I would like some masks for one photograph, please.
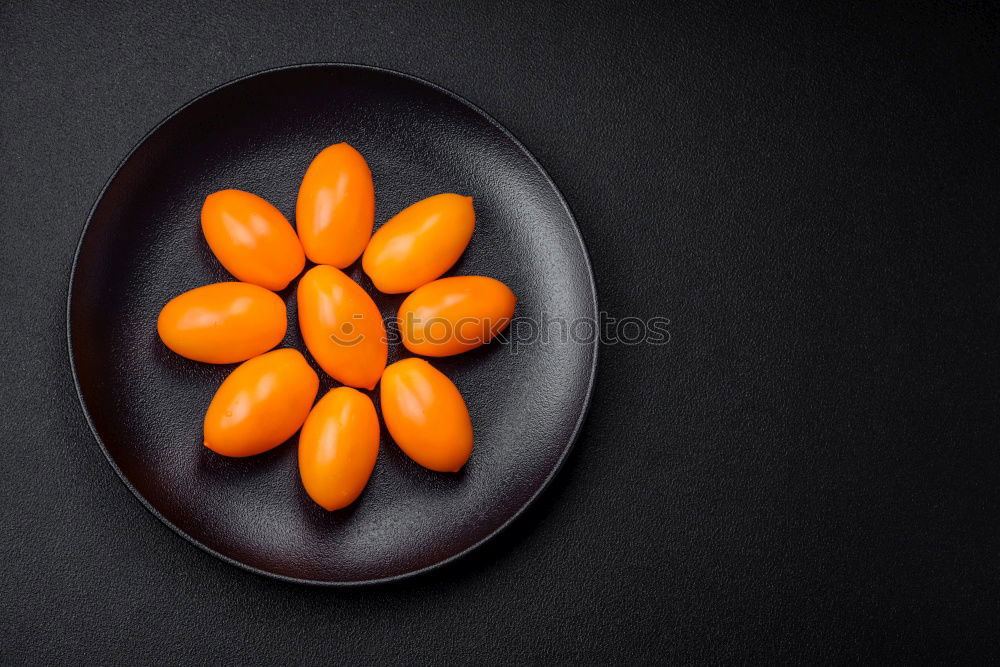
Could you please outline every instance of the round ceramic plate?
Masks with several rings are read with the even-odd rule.
[[[422,468],[404,456],[384,430],[374,474],[362,496],[350,507],[330,514],[313,503],[302,489],[297,470],[297,437],[269,452],[243,460],[220,457],[202,446],[202,419],[214,392],[233,367],[202,364],[176,356],[158,340],[155,323],[159,311],[170,298],[200,285],[232,279],[211,254],[200,232],[199,210],[206,195],[226,187],[252,191],[273,203],[293,222],[296,192],[310,160],[325,146],[344,141],[357,148],[370,163],[376,190],[376,227],[412,202],[442,191],[473,196],[478,220],[470,247],[448,275],[487,275],[507,283],[519,298],[515,322],[558,321],[596,324],[595,283],[578,229],[555,185],[523,146],[486,114],[449,91],[411,76],[364,66],[330,64],[282,68],[244,78],[206,93],[171,115],[140,142],[107,183],[84,229],[71,278],[68,314],[70,356],[83,409],[112,467],[149,510],[184,537],[222,559],[264,574],[316,584],[358,584],[398,578],[440,565],[482,544],[511,521],[539,494],[561,465],[581,426],[594,380],[597,341],[586,335],[537,337],[526,323],[507,339],[455,357],[431,361],[461,389],[473,418],[476,447],[460,474],[440,474]],[[394,315],[403,296],[380,295],[357,265],[347,271],[372,294],[386,318]],[[283,344],[306,352],[298,331],[293,285],[280,294],[288,303],[289,329]],[[321,371],[320,396],[336,384]],[[406,354],[397,346],[390,348],[390,362]]]

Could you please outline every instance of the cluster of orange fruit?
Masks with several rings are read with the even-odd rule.
[[[387,367],[388,337],[379,309],[366,291],[342,271],[362,257],[362,268],[379,291],[392,294],[410,293],[399,308],[401,343],[414,354],[437,357],[461,353],[490,341],[510,323],[517,299],[504,283],[484,276],[440,277],[457,262],[472,237],[476,220],[471,197],[439,193],[405,208],[373,233],[375,196],[371,171],[362,154],[344,142],[320,151],[307,169],[297,196],[295,230],[279,210],[261,197],[239,190],[223,190],[207,196],[201,211],[201,228],[214,255],[238,281],[204,285],[173,298],[160,312],[156,328],[163,343],[177,354],[201,362],[224,364],[243,362],[221,383],[208,408],[204,422],[204,445],[220,455],[240,457],[263,453],[290,439],[299,429],[299,469],[305,490],[316,503],[330,511],[348,506],[358,498],[370,478],[378,453],[380,424],[371,398],[357,389],[373,390],[379,382],[383,419],[392,438],[413,461],[432,470],[452,473],[462,468],[472,453],[473,431],[468,408],[453,382],[421,358],[406,358]],[[289,348],[274,350],[287,333],[287,308],[279,295],[304,269],[307,258],[316,265],[303,275],[297,286],[298,319],[305,346],[321,368],[341,384],[314,404],[320,378],[299,351]]]

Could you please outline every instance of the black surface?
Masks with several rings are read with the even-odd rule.
[[[590,266],[576,226],[555,187],[519,143],[482,113],[436,86],[386,70],[352,65],[316,65],[273,70],[237,81],[203,96],[159,125],[127,159],[106,188],[90,218],[74,266],[69,306],[70,348],[81,396],[96,432],[117,472],[156,514],[195,543],[255,571],[312,583],[345,584],[390,580],[439,565],[479,545],[516,517],[553,477],[576,437],[591,395],[598,339],[543,339],[518,333],[522,323],[554,319],[597,327],[597,302]],[[518,295],[516,318],[505,338],[462,355],[433,361],[461,390],[475,425],[474,455],[458,474],[433,473],[416,465],[397,448],[383,425],[378,463],[362,498],[342,512],[328,513],[310,499],[298,479],[297,437],[263,455],[231,460],[203,448],[203,415],[216,390],[236,365],[208,365],[180,358],[159,342],[155,322],[162,307],[176,295],[199,286],[232,279],[207,248],[198,221],[202,203],[212,192],[235,187],[260,194],[293,221],[296,195],[309,162],[326,146],[344,141],[362,152],[371,169],[377,192],[376,227],[413,202],[443,191],[473,196],[477,222],[471,245],[447,275],[482,275],[499,279]],[[280,346],[301,350],[321,378],[320,397],[337,385],[310,357],[298,329],[294,282],[283,292],[289,311],[288,334]],[[346,270],[373,298],[388,322],[393,322],[404,296],[379,294],[357,262]],[[406,354],[401,344],[390,341],[390,364]]]
[[[2,284],[3,464],[0,468],[0,633],[5,661],[316,662],[682,661],[948,659],[995,658],[1000,621],[998,389],[998,177],[997,15],[987,6],[770,5],[750,11],[744,5],[516,4],[304,3],[111,6],[5,2],[0,27]],[[424,577],[371,590],[316,590],[245,573],[191,547],[144,510],[114,475],[89,432],[72,388],[63,327],[69,264],[83,222],[109,174],[134,143],[164,115],[213,85],[272,66],[316,60],[364,62],[412,72],[456,91],[495,116],[536,155],[566,197],[591,252],[601,305],[615,315],[671,317],[669,346],[602,348],[593,405],[580,440],[554,483],[512,528],[469,558]]]

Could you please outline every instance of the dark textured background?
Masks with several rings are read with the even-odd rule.
[[[139,3],[135,6],[7,1],[0,4],[0,208],[2,263],[0,477],[0,651],[5,662],[380,661],[384,662],[829,660],[886,657],[984,658],[1000,649],[1000,452],[998,338],[1000,223],[997,14],[978,8],[762,7],[749,14],[714,4],[410,3]],[[538,503],[498,540],[456,565],[414,580],[373,589],[317,590],[273,581],[232,568],[185,543],[150,515],[116,478],[90,435],[73,391],[65,342],[65,298],[72,253],[87,213],[112,169],[147,130],[187,99],[231,78],[269,67],[303,61],[353,61],[404,70],[451,88],[493,114],[532,150],[565,194],[590,248],[602,306],[614,316],[668,316],[673,322],[667,347],[604,347],[591,415],[568,465]]]

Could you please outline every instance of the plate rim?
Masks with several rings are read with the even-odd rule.
[[[576,219],[562,194],[548,173],[529,150],[505,127],[484,110],[459,94],[421,77],[384,67],[345,62],[309,62],[274,67],[254,72],[229,80],[195,96],[165,116],[137,141],[117,165],[100,190],[87,216],[72,257],[66,301],[66,338],[69,363],[77,398],[89,428],[106,460],[126,487],[150,513],[183,539],[224,562],[255,574],[290,583],[327,588],[352,588],[392,583],[418,576],[446,566],[464,557],[490,541],[516,521],[544,492],[561,469],[577,441],[590,409],[595,384],[600,344],[599,336],[594,339],[587,388],[582,407],[569,439],[549,473],[531,495],[505,521],[479,540],[444,559],[422,567],[386,577],[349,581],[333,581],[295,577],[253,566],[217,551],[181,529],[159,512],[132,483],[113,459],[95,425],[83,396],[73,350],[72,312],[74,288],[81,250],[98,207],[120,172],[138,150],[167,123],[201,100],[223,89],[256,77],[294,69],[348,69],[368,71],[394,76],[424,85],[455,100],[473,111],[502,133],[537,169],[564,209],[581,250],[592,296],[594,322],[599,321],[598,295],[590,255]]]

